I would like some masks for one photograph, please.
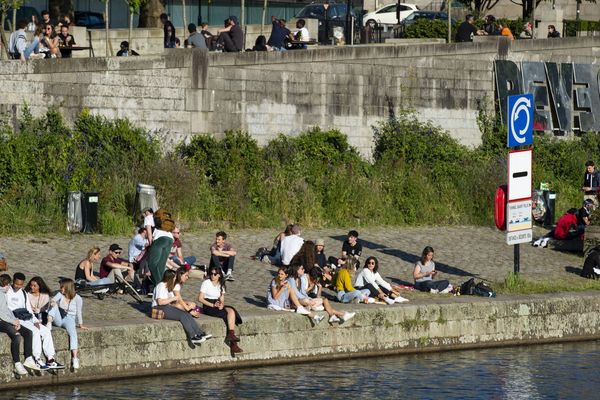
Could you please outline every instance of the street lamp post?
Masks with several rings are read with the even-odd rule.
[[[329,3],[327,2],[326,1],[323,5],[325,12],[325,24],[324,22],[325,28],[325,44],[332,44],[330,43],[329,32],[329,18],[328,13]]]

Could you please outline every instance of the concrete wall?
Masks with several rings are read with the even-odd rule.
[[[37,377],[27,376],[19,380],[12,378],[12,364],[7,340],[0,341],[0,390],[15,387],[27,387],[33,384],[93,381],[115,377],[150,375],[176,372],[315,360],[319,358],[331,359],[343,357],[485,347],[578,340],[600,339],[600,294],[588,292],[495,299],[474,298],[470,296],[443,299],[434,304],[414,304],[395,307],[363,307],[354,319],[343,325],[330,326],[325,322],[313,328],[308,318],[294,314],[262,312],[258,315],[246,318],[239,331],[243,353],[233,360],[224,343],[224,326],[221,320],[205,317],[199,318],[200,326],[216,337],[194,349],[190,349],[178,322],[147,320],[137,324],[129,322],[81,332],[79,340],[82,367],[76,374],[65,370],[55,375],[47,373]],[[68,343],[65,331],[55,327],[53,332],[59,360],[69,360]]]
[[[280,132],[293,135],[316,125],[326,128],[337,128],[349,136],[350,142],[366,155],[370,154],[372,143],[372,125],[388,117],[390,110],[397,113],[403,105],[414,107],[422,116],[444,127],[464,144],[477,145],[481,140],[475,117],[483,100],[494,98],[493,60],[499,56],[499,48],[510,49],[503,57],[518,60],[573,61],[595,63],[600,55],[600,38],[569,38],[557,40],[515,41],[509,46],[495,40],[463,44],[393,45],[342,47],[278,53],[211,53],[189,49],[166,49],[162,55],[140,57],[48,60],[36,60],[25,63],[12,61],[0,62],[0,111],[18,112],[26,102],[34,114],[42,114],[51,105],[57,106],[71,120],[85,107],[108,118],[125,117],[151,130],[162,132],[167,139],[175,142],[194,133],[205,132],[219,134],[228,129],[245,129],[263,144]]]

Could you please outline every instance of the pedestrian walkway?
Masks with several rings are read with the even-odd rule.
[[[412,268],[426,245],[435,248],[436,267],[440,272],[438,279],[447,279],[457,285],[472,276],[494,282],[502,282],[507,273],[513,271],[513,247],[505,245],[505,233],[487,227],[455,226],[454,227],[366,228],[355,227],[334,229],[304,230],[302,236],[306,239],[324,238],[326,255],[339,255],[343,241],[349,229],[358,229],[363,247],[363,260],[368,256],[376,256],[380,262],[380,273],[386,279],[399,284],[412,284]],[[8,237],[0,238],[0,251],[7,256],[11,275],[18,271],[24,272],[28,279],[35,275],[41,275],[52,290],[58,289],[58,277],[73,277],[76,266],[92,245],[100,246],[104,255],[111,243],[118,243],[126,250],[129,238],[79,234]],[[265,294],[276,268],[251,259],[257,248],[271,245],[277,230],[228,230],[228,240],[237,249],[236,265],[234,273],[235,281],[227,283],[227,301],[238,308],[243,315],[254,315],[270,312],[265,310]],[[530,280],[549,280],[569,282],[582,281],[578,274],[582,263],[580,256],[522,244],[521,259],[521,270],[524,277]],[[139,307],[129,295],[117,295],[101,300],[91,297],[84,297],[84,325],[96,327],[115,323],[149,321],[144,311],[149,310],[150,302]],[[209,247],[214,239],[214,232],[188,233],[183,230],[184,255],[196,255],[199,264],[208,264]],[[443,296],[406,291],[403,295],[415,302],[435,302]],[[186,299],[195,300],[201,281],[192,278],[184,288],[183,294]],[[379,305],[344,305],[336,303],[336,308],[345,309],[360,307],[401,307],[402,305],[387,306]]]

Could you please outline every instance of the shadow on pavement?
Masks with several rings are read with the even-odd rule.
[[[256,306],[262,308],[266,307],[267,303],[267,300],[265,296],[261,296],[255,295],[254,298],[250,297],[244,297],[244,300],[248,303]]]
[[[576,275],[581,275],[582,270],[583,269],[579,267],[567,266],[566,265],[565,270],[568,273],[578,274]]]

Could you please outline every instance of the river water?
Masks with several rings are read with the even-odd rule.
[[[0,393],[0,398],[31,399],[122,399],[143,398],[155,400],[162,399],[304,399],[317,398],[340,399],[600,399],[600,341],[420,354],[291,365],[223,371],[192,373],[87,384],[48,387],[16,393]]]

